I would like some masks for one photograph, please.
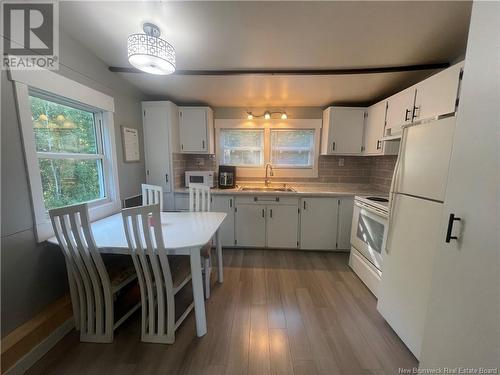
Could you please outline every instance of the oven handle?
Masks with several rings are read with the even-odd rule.
[[[368,206],[362,203],[356,201],[355,204],[355,205],[368,211],[374,214],[387,218],[387,214],[384,212],[375,208]]]

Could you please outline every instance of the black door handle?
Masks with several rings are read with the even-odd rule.
[[[409,119],[409,116],[407,116],[412,114],[412,110],[408,109],[406,109],[405,116],[405,121],[407,121],[411,120],[411,116]]]
[[[445,242],[449,244],[452,239],[457,241],[458,237],[456,236],[452,236],[453,226],[455,221],[461,221],[461,218],[457,217],[455,217],[455,214],[451,213],[449,217],[449,218],[446,237]]]

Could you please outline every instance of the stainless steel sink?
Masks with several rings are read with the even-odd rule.
[[[287,186],[275,187],[257,187],[247,186],[243,186],[239,189],[242,191],[249,191],[270,192],[295,192],[296,190],[291,187]]]

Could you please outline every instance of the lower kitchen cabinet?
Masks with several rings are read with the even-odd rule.
[[[234,235],[235,225],[234,198],[232,196],[220,195],[212,195],[211,211],[218,212],[225,212],[227,215],[219,231],[221,238],[221,243],[223,247],[231,247],[235,245],[235,233]]]
[[[300,236],[300,248],[308,250],[335,250],[337,242],[337,231],[339,198],[311,197],[310,198],[301,198]]]
[[[298,205],[269,205],[267,208],[267,247],[274,248],[286,248],[290,249],[298,247]]]
[[[354,197],[343,197],[339,199],[338,227],[337,236],[337,249],[342,250],[346,250],[350,249],[350,242],[353,210],[354,202]]]
[[[301,198],[300,238],[300,249],[309,250],[342,250],[350,248],[350,237],[353,206],[353,197],[334,198],[324,197]]]
[[[251,204],[238,204],[236,208],[235,217],[235,230],[236,240],[235,244],[238,246],[247,247],[266,247],[266,205],[262,204]]]

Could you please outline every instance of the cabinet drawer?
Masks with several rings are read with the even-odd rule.
[[[298,206],[298,198],[294,197],[290,197],[275,195],[250,195],[246,196],[235,197],[235,201],[236,205],[240,203],[241,204],[261,204],[294,205]]]

